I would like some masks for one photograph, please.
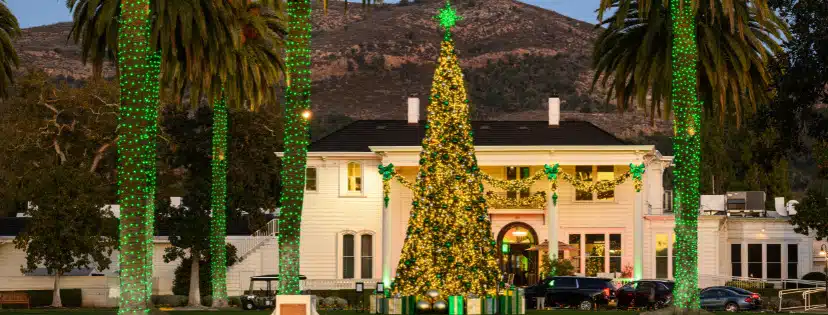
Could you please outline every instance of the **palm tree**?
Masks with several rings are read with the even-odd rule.
[[[672,32],[670,56],[671,73],[668,100],[674,114],[675,135],[673,139],[675,168],[674,201],[676,208],[675,224],[676,242],[676,286],[674,293],[676,307],[683,310],[699,308],[697,259],[698,239],[697,229],[698,223],[700,142],[698,129],[701,125],[702,104],[697,87],[699,82],[697,68],[700,52],[698,48],[696,14],[703,8],[709,8],[710,15],[706,18],[723,17],[727,19],[730,27],[727,33],[743,39],[750,21],[744,18],[749,15],[739,13],[737,7],[746,1],[722,0],[601,0],[598,19],[603,21],[603,13],[613,7],[618,8],[615,21],[616,25],[624,25],[633,6],[644,20],[651,19],[650,14],[657,5],[669,2],[669,21]],[[757,22],[766,24],[771,13],[765,0],[756,0],[747,4],[754,10]],[[637,82],[647,83],[650,79],[633,70],[620,72],[638,74]],[[666,95],[667,87],[658,87],[655,96]],[[715,90],[720,95],[733,95],[720,87]],[[713,82],[718,84],[740,82],[728,79]],[[740,69],[748,71],[751,63],[744,63]],[[719,99],[721,107],[727,106],[725,102],[734,100]],[[755,95],[761,92],[752,90],[746,93]],[[746,61],[749,56],[739,56],[741,61]],[[714,75],[708,79],[715,80],[721,79]],[[736,99],[746,98],[738,93]],[[630,91],[639,91],[638,87]],[[620,104],[624,98],[622,93]]]
[[[157,115],[161,86],[174,86],[176,76],[160,76],[162,72],[171,74],[172,69],[188,68],[193,72],[204,68],[190,66],[201,64],[234,65],[234,54],[204,54],[213,51],[233,51],[239,44],[237,17],[238,10],[233,10],[234,6],[225,3],[206,0],[150,0],[141,2],[145,9],[149,9],[143,29],[145,39],[149,44],[145,62],[138,66],[145,70],[143,83],[144,117],[147,121],[142,134],[143,144],[133,157],[125,160],[137,160],[145,179],[143,193],[145,209],[139,223],[143,228],[141,237],[151,240],[154,224],[155,167],[155,138],[157,131]],[[116,0],[92,1],[88,0],[67,0],[66,4],[74,13],[74,26],[70,36],[81,43],[83,62],[92,61],[96,77],[100,77],[104,59],[118,55],[122,43],[112,40],[124,34],[119,32],[119,20],[128,2]],[[208,72],[187,73],[192,77],[203,76],[198,82],[209,82],[212,77],[228,77],[228,71],[220,71],[216,73]],[[143,257],[143,265],[151,265],[152,257],[151,242],[144,242],[148,246],[135,255]],[[150,290],[152,271],[148,267],[142,274],[145,290]],[[190,304],[199,305],[200,296],[191,294]],[[193,104],[198,104],[200,89],[192,93]],[[218,303],[226,302],[226,288],[218,292],[224,296]],[[119,64],[119,69],[125,67]]]
[[[2,67],[2,73],[0,73],[0,98],[6,98],[9,86],[13,85],[13,71],[19,64],[19,59],[13,44],[13,40],[21,34],[18,21],[6,5],[4,0],[0,1],[0,67]]]

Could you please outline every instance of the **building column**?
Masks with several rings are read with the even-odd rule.
[[[644,245],[643,238],[644,234],[643,223],[643,193],[639,191],[635,193],[634,212],[634,229],[633,234],[634,240],[633,247],[634,269],[633,279],[639,280],[643,278],[643,253]]]
[[[388,205],[383,202],[382,217],[382,281],[386,289],[391,285],[391,239],[392,235],[391,230],[391,214]]]
[[[548,200],[547,209],[547,216],[546,214],[547,221],[547,226],[548,253],[549,257],[554,261],[558,258],[558,213],[557,209],[555,193],[553,191],[549,196]]]

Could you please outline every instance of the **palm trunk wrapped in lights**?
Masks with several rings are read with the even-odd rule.
[[[211,252],[211,270],[213,307],[224,307],[228,306],[226,282],[226,233],[227,161],[228,115],[226,101],[222,98],[213,103],[212,176],[211,209],[212,209],[210,246]]]
[[[152,201],[150,185],[151,177],[146,167],[146,154],[154,119],[153,110],[147,110],[150,105],[147,95],[153,90],[147,85],[149,53],[150,49],[148,34],[149,20],[149,0],[121,0],[121,22],[118,39],[118,63],[120,78],[121,94],[118,135],[118,168],[117,172],[118,192],[118,200],[120,207],[120,285],[119,314],[146,314],[148,310],[150,287],[148,276],[151,272],[151,266],[149,261],[147,231],[147,204]]]
[[[279,220],[279,271],[280,277],[279,294],[299,294],[300,231],[304,192],[307,149],[309,138],[308,127],[311,90],[311,55],[311,7],[310,0],[288,0],[287,9],[289,20],[286,56],[286,65],[288,72],[285,95],[286,101],[285,111],[284,152],[282,167],[283,188],[281,198],[281,210]]]
[[[700,145],[698,128],[701,122],[701,105],[698,99],[696,70],[698,54],[697,49],[694,0],[672,0],[670,6],[674,36],[672,44],[672,101],[675,114],[674,118],[675,134],[673,142],[675,157],[674,203],[676,207],[675,226],[676,239],[675,243],[676,261],[675,271],[676,287],[674,291],[675,305],[680,309],[691,310],[700,308],[698,289],[698,230]]]
[[[145,109],[148,122],[146,135],[147,139],[144,144],[143,161],[145,173],[147,177],[147,197],[145,214],[145,241],[146,247],[145,276],[147,288],[147,296],[148,300],[152,291],[153,279],[153,256],[154,236],[156,179],[157,173],[157,152],[156,145],[158,129],[158,116],[160,92],[161,53],[156,51],[148,55],[147,70],[147,78],[145,84],[147,103]]]

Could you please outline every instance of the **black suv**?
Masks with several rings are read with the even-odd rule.
[[[672,292],[674,287],[674,282],[663,280],[641,280],[629,283],[623,286],[616,291],[616,296],[618,300],[617,305],[619,309],[636,308],[659,309],[671,305],[673,298]]]
[[[525,293],[527,307],[533,307],[536,303],[537,297],[545,297],[544,305],[554,307],[576,307],[581,310],[592,310],[599,307],[606,307],[610,302],[615,300],[615,296],[614,287],[610,279],[582,277],[561,276],[563,277],[554,277],[546,279],[533,286],[526,288]]]

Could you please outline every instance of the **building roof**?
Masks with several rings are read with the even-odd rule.
[[[579,121],[561,121],[559,126],[549,126],[547,121],[473,121],[472,126],[474,133],[474,145],[479,146],[509,146],[594,145],[598,146],[613,145],[627,145],[628,143],[603,130],[589,122]],[[420,146],[425,133],[424,120],[415,125],[409,125],[405,120],[363,120],[354,122],[312,143],[309,147],[308,152],[370,152],[369,146]]]

